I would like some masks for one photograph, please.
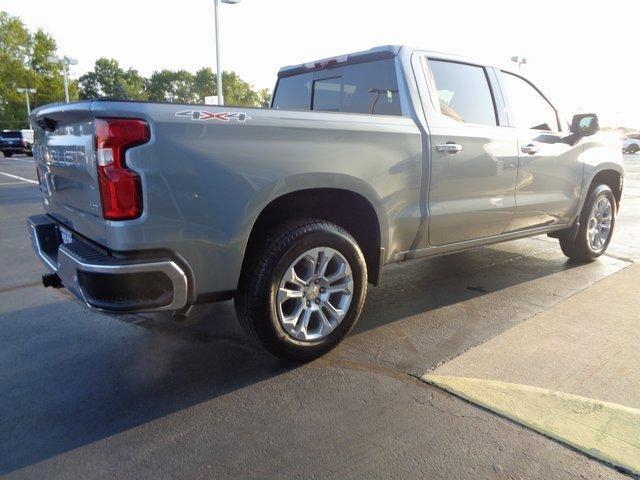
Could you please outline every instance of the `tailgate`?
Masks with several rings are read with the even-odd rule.
[[[94,119],[91,113],[91,102],[79,102],[73,104],[44,107],[35,111],[31,118],[34,130],[34,143],[33,152],[40,178],[40,186],[45,198],[45,210],[71,226],[81,219],[86,222],[89,216],[102,224],[100,198],[94,144]]]

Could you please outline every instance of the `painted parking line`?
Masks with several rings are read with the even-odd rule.
[[[28,184],[27,182],[23,181],[16,181],[14,182],[0,182],[0,186],[4,186],[19,185],[23,185]]]
[[[33,157],[25,157],[21,158],[9,157],[0,157],[0,160],[17,161],[19,161],[33,163],[34,161]]]
[[[640,473],[640,409],[537,387],[475,378],[432,375],[426,374],[423,380],[480,406],[500,414],[525,426],[571,446],[601,460],[635,473]]]
[[[638,327],[640,264],[633,264],[562,301],[549,309],[517,325],[488,341],[437,367],[423,376],[422,380],[584,452],[588,455],[640,475],[640,389],[640,371],[637,367],[640,348],[640,334]]]
[[[37,184],[39,183],[37,181],[29,179],[15,175],[3,172],[0,172],[0,176],[1,175],[18,180],[29,183],[38,185]]]

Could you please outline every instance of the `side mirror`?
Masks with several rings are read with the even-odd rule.
[[[582,136],[589,136],[594,134],[600,130],[599,121],[597,115],[594,113],[588,113],[584,114],[577,114],[573,117],[570,129],[572,133]]]

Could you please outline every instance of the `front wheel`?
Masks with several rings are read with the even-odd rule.
[[[13,153],[3,152],[4,157],[8,158],[12,157]]]
[[[572,260],[584,262],[592,261],[604,254],[610,242],[615,224],[616,210],[616,201],[612,191],[607,185],[597,185],[589,194],[580,216],[580,227],[575,238],[560,236],[560,245],[564,254]]]
[[[299,361],[310,360],[324,354],[338,344],[348,333],[356,322],[363,308],[367,285],[367,269],[361,249],[350,234],[336,225],[325,221],[311,219],[295,221],[273,232],[252,265],[248,265],[244,273],[235,299],[236,311],[243,329],[268,351],[278,356]]]
[[[633,154],[637,153],[640,149],[640,147],[636,144],[631,144],[627,149],[627,153],[632,154]]]

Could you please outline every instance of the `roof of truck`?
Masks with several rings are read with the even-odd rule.
[[[402,46],[390,45],[373,47],[368,50],[350,53],[295,65],[287,66],[281,68],[278,73],[278,78],[286,77],[315,70],[319,70],[336,65],[345,64],[352,64],[392,58],[398,54]]]
[[[416,51],[422,52],[429,56],[461,62],[489,66],[495,66],[488,62],[448,53],[428,50],[404,45],[385,45],[371,48],[367,50],[350,53],[299,64],[282,67],[277,74],[279,78],[285,77],[322,69],[329,68],[343,64],[353,64],[392,58],[398,55],[403,48],[411,52]],[[498,67],[504,70],[504,67]]]

